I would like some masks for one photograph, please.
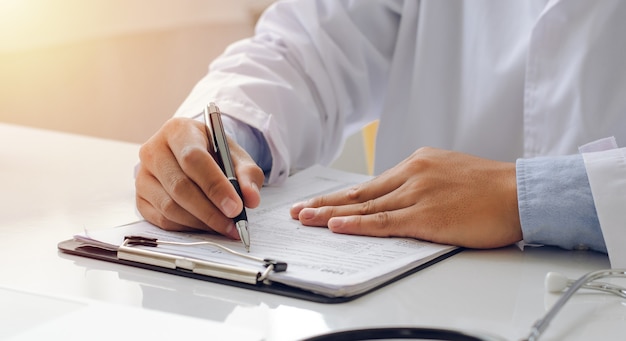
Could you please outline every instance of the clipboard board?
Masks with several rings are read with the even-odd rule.
[[[58,243],[58,249],[63,253],[140,268],[178,276],[190,278],[244,289],[251,290],[320,303],[333,304],[349,302],[417,272],[462,251],[462,248],[457,248],[428,261],[363,292],[354,295],[337,297],[332,297],[306,290],[301,289],[276,282],[260,281],[253,283],[249,281],[237,280],[216,274],[210,275],[199,273],[180,267],[171,267],[161,266],[142,261],[126,259],[118,257],[119,251],[96,246],[91,243],[74,238]]]

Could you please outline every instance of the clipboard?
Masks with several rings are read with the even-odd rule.
[[[217,234],[175,232],[165,231],[145,221],[139,221],[121,226],[85,232],[57,245],[61,252],[222,284],[322,303],[340,303],[353,300],[456,254],[463,249],[453,246],[430,243],[409,238],[383,238],[336,234],[325,228],[305,227],[288,215],[289,207],[294,203],[322,193],[329,193],[366,180],[370,177],[319,166],[315,166],[289,177],[281,187],[268,186],[261,189],[264,199],[257,208],[248,210],[249,221],[254,223],[250,231],[253,249],[249,254],[262,260],[256,261],[242,260],[241,254],[248,254],[239,242]],[[240,252],[238,257],[214,249],[215,244]],[[147,243],[142,245],[124,245],[127,236],[143,238],[138,244]],[[166,244],[194,244],[205,243],[214,246],[179,247]],[[214,262],[236,266],[232,267],[215,266]],[[157,247],[153,243],[158,240]]]
[[[179,261],[179,266],[170,266],[176,263],[173,255],[153,251],[145,253],[143,249],[132,249],[135,251],[140,250],[141,257],[133,257],[128,255],[137,254],[128,249],[133,246],[124,246],[121,251],[95,245],[80,239],[73,238],[58,243],[58,249],[63,253],[145,269],[189,278],[251,290],[320,303],[333,304],[349,302],[417,272],[462,251],[462,248],[457,248],[419,265],[368,290],[354,295],[337,297],[331,297],[321,294],[297,288],[280,283],[263,280],[262,273],[266,271],[268,267],[256,269],[224,269],[221,273],[217,271],[193,271],[188,264],[184,264],[187,260]],[[282,271],[287,269],[289,264],[279,264],[277,270],[273,269],[270,271]],[[258,278],[254,281],[249,280],[250,276]],[[207,264],[200,264],[206,268]]]

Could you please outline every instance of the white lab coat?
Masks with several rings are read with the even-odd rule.
[[[292,172],[317,163],[330,163],[338,153],[345,138],[371,120],[380,119],[376,149],[375,172],[379,173],[395,165],[420,147],[426,145],[469,153],[487,158],[512,162],[518,157],[550,156],[576,153],[579,145],[607,136],[615,136],[618,142],[626,142],[626,2],[619,0],[508,1],[496,0],[448,1],[347,1],[330,0],[326,1],[286,1],[275,4],[260,20],[255,37],[234,44],[212,64],[209,74],[198,84],[177,114],[191,116],[201,111],[209,100],[217,100],[222,111],[258,129],[267,139],[274,160],[269,182],[279,182]],[[626,182],[626,168],[615,171],[615,162],[588,170],[602,176],[603,186],[619,204],[596,205],[613,265],[617,262],[611,240],[624,244],[626,223],[619,228],[605,229],[602,218],[608,213],[626,222],[626,186],[612,186],[614,182]],[[626,253],[621,253],[618,263],[626,268]],[[591,185],[595,199],[597,186]]]

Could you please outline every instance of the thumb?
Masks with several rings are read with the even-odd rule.
[[[249,155],[245,150],[233,141],[229,139],[229,147],[230,147],[236,174],[242,193],[244,200],[244,205],[249,208],[256,208],[260,203],[260,189],[265,181],[265,176],[262,170]]]
[[[244,200],[245,207],[254,208],[260,204],[260,188],[262,187],[264,180],[264,175],[261,169],[254,163],[246,163],[248,162],[236,166],[236,171]]]

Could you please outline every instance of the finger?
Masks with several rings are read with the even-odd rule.
[[[384,196],[358,203],[338,206],[307,207],[302,209],[297,217],[303,225],[312,226],[327,226],[330,219],[334,217],[362,215],[370,215],[387,211],[393,211],[411,206],[415,204],[415,198],[411,195],[413,192],[404,189],[405,183],[397,189],[384,195]]]
[[[216,208],[224,215],[231,218],[237,216],[243,208],[243,202],[234,188],[225,176],[221,169],[207,149],[208,141],[204,125],[195,121],[193,126],[184,133],[180,132],[171,135],[168,142],[172,153],[177,162],[174,166],[187,176],[185,178],[177,178],[178,173],[173,169],[172,174],[174,182],[168,182],[173,185],[167,190],[178,203],[182,199],[191,195],[190,199],[185,201],[184,207],[202,220],[208,222],[215,213],[211,208]]]
[[[185,231],[196,231],[200,230],[213,233],[217,233],[215,230],[199,221],[199,225],[191,224],[180,224],[167,218],[158,210],[142,197],[137,196],[137,206],[146,220],[155,225],[165,230],[170,231],[182,232]],[[239,234],[231,220],[226,230],[225,235],[233,239],[239,239]]]
[[[176,222],[169,219],[163,215],[148,201],[142,197],[136,195],[136,205],[144,219],[153,224],[165,230],[170,231],[194,231],[197,230],[190,225],[192,224],[181,224]],[[211,229],[207,229],[211,231]]]
[[[226,209],[227,213],[231,214],[236,211],[237,204],[232,200],[228,201],[220,195],[220,191],[212,193],[214,200],[220,200],[221,209],[215,206],[214,201],[210,200],[200,188],[180,170],[174,170],[172,166],[172,173],[165,172],[164,177],[168,179],[164,187],[167,192],[172,198],[176,202],[184,209],[215,231],[228,236],[238,239],[238,235],[234,229],[234,224],[231,218],[224,215],[223,210]],[[221,179],[224,177],[222,173],[218,173],[216,178]],[[225,181],[229,188],[232,189],[230,182]]]
[[[137,175],[136,184],[136,199],[138,208],[144,218],[154,224],[166,230],[180,231],[194,229],[211,230],[208,226],[192,215],[175,202],[163,188],[156,178],[150,174],[142,167],[141,167]]]
[[[395,190],[403,184],[404,180],[404,176],[396,176],[396,171],[392,169],[378,176],[373,179],[344,190],[342,190],[326,195],[315,197],[307,201],[294,204],[289,211],[293,219],[298,219],[301,211],[306,208],[314,208],[326,206],[340,206],[361,203],[365,203],[376,198],[381,197]]]
[[[168,142],[150,141],[141,148],[140,157],[146,169],[151,170],[152,174],[158,181],[168,197],[184,210],[188,212],[214,231],[230,236],[238,236],[231,231],[233,226],[232,221],[223,215],[220,211],[205,195],[195,182],[184,173],[177,160],[172,150],[178,150],[184,135],[179,132],[187,131],[190,138],[189,145],[197,144],[192,137],[197,135],[196,121],[170,120],[164,129],[176,132],[171,135],[163,134],[170,137],[155,136],[155,139],[168,138],[176,143]],[[166,202],[168,206],[156,204],[152,207],[159,210],[163,207],[174,207],[174,205]],[[215,163],[206,150],[205,152],[209,159],[208,163]],[[215,176],[219,179],[225,177],[220,172]],[[163,211],[158,211],[161,215],[166,216]],[[231,184],[224,178],[224,183]],[[200,141],[204,141],[201,136]],[[189,122],[193,122],[190,126]]]
[[[244,149],[229,139],[229,144],[235,169],[244,200],[243,200],[246,207],[253,208],[257,207],[260,203],[261,198],[260,191],[265,179],[265,175],[261,169]]]
[[[456,229],[442,229],[437,226],[430,226],[426,225],[417,217],[412,214],[410,207],[399,209],[398,210],[377,212],[373,214],[336,217],[331,218],[328,222],[328,227],[333,233],[360,235],[379,237],[408,237],[432,242],[459,245],[461,246],[467,239],[459,233],[451,233],[447,236],[441,233],[456,231]]]
[[[328,227],[331,231],[336,233],[373,236],[380,237],[390,237],[398,234],[392,227],[398,219],[397,217],[398,213],[397,211],[384,211],[368,215],[361,215],[334,217],[328,221]]]
[[[379,212],[374,214],[336,217],[331,218],[328,222],[328,228],[334,233],[380,237],[407,237],[442,244],[454,245],[473,248],[492,248],[510,244],[510,242],[504,243],[498,242],[497,238],[493,238],[493,231],[487,231],[475,226],[459,225],[455,223],[435,223],[431,221],[422,219],[414,214],[410,206],[399,210]]]
[[[212,232],[219,232],[234,239],[240,239],[231,219],[218,215],[214,217],[219,222],[208,224],[200,220],[179,205],[176,201],[171,198],[158,181],[158,180],[140,168],[135,186],[143,188],[142,190],[137,190],[137,206],[143,217],[150,222],[166,230],[177,231],[202,230]],[[220,229],[216,228],[215,226],[224,226]]]

